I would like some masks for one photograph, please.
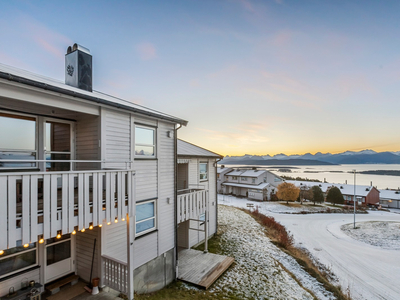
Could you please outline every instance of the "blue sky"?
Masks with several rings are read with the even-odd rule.
[[[93,56],[94,72],[94,89],[189,120],[188,128],[179,129],[179,137],[224,155],[294,153],[337,152],[370,148],[377,151],[400,151],[398,127],[400,112],[400,17],[400,1],[335,1],[241,0],[187,1],[3,1],[0,5],[0,62],[64,81],[64,57],[67,47],[76,42],[90,49]]]

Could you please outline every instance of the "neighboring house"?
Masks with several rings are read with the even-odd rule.
[[[75,44],[66,54],[66,83],[0,64],[0,296],[7,294],[10,288],[19,289],[22,281],[33,280],[43,285],[73,272],[89,282],[94,242],[96,238],[93,277],[100,277],[100,285],[116,289],[132,298],[134,291],[139,293],[153,291],[161,288],[176,278],[176,259],[177,255],[176,232],[177,211],[175,178],[177,133],[178,125],[186,125],[187,121],[92,90],[91,57],[88,50]],[[210,195],[215,193],[215,175],[213,167],[214,158],[207,158],[205,168],[202,159],[196,166],[195,183],[209,190]],[[215,224],[209,227],[215,231]]]
[[[223,158],[223,156],[179,139],[177,141],[177,182],[178,194],[177,198],[178,232],[178,247],[186,248],[190,248],[203,242],[206,232],[209,237],[216,233],[217,229],[217,195],[216,176],[217,162]],[[208,223],[204,222],[207,214]]]
[[[222,166],[217,168],[217,192],[221,194],[223,190],[222,185],[227,179],[226,180],[225,175],[233,170],[232,168],[226,167],[223,164]]]
[[[329,190],[332,186],[336,186],[341,192],[344,198],[346,204],[353,205],[354,192],[356,193],[356,201],[361,205],[379,205],[379,190],[372,186],[360,185],[356,185],[356,190],[354,191],[354,185],[348,184],[323,183],[319,182],[302,181],[285,180],[289,183],[292,183],[298,187],[306,186],[310,188],[313,186],[319,186],[324,194],[325,200],[327,194]]]
[[[400,208],[400,190],[380,190],[379,199],[380,197],[380,203],[383,207],[394,208]]]
[[[222,185],[222,190],[223,194],[233,194],[231,195],[246,197],[250,199],[262,201],[269,200],[271,199],[271,194],[275,193],[276,188],[282,180],[280,177],[268,171],[264,170],[259,170],[256,168],[251,169],[237,169],[225,174],[226,181]]]

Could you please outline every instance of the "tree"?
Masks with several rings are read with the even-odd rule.
[[[330,188],[327,195],[327,201],[334,204],[342,204],[344,203],[344,199],[342,194],[340,190],[336,187],[334,186]]]
[[[312,193],[311,189],[307,186],[305,185],[301,185],[300,188],[299,196],[299,200],[303,205],[303,200],[307,199],[308,200],[312,200]]]
[[[318,186],[313,186],[311,190],[312,190],[312,192],[313,196],[311,200],[314,202],[314,206],[316,202],[319,203],[323,203],[324,201],[324,196],[322,191],[320,187]]]
[[[285,182],[282,183],[278,185],[277,197],[282,200],[287,201],[287,205],[289,201],[297,201],[295,200],[299,197],[300,189],[298,188],[293,184]]]

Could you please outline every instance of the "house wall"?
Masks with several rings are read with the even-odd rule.
[[[188,187],[188,163],[181,163],[177,165],[177,188],[178,192],[180,190],[187,189]]]
[[[371,190],[366,197],[366,204],[375,204],[379,203],[379,192],[376,188],[372,188]]]
[[[136,171],[135,180],[135,198],[136,202],[152,199],[156,199],[156,214],[157,230],[136,238],[133,245],[134,259],[134,269],[145,265],[170,250],[174,250],[175,244],[175,195],[175,153],[174,124],[149,118],[102,109],[102,126],[105,130],[102,135],[103,141],[102,157],[111,160],[129,160],[134,158],[134,130],[135,124],[151,126],[156,128],[156,159],[135,158],[132,168]],[[126,222],[120,222],[109,226],[104,226],[103,241],[103,254],[122,261],[127,261],[126,243],[127,235]],[[124,164],[107,164],[106,168],[118,166],[125,168]],[[170,137],[166,134],[170,131]]]
[[[99,143],[100,137],[100,118],[97,116],[86,115],[84,118],[79,118],[76,123],[76,160],[100,160],[100,147]],[[78,163],[75,168],[78,170],[100,169],[100,164],[96,163]]]
[[[93,273],[92,278],[100,277],[100,264],[101,242],[101,230],[98,226],[92,229],[94,230],[87,230],[83,233],[78,231],[76,235],[76,272],[84,281],[89,282],[91,269],[92,259],[93,253],[94,239],[96,239],[96,247],[94,259],[93,269]]]
[[[8,294],[11,287],[14,287],[15,292],[21,288],[21,281],[25,281],[26,280],[30,281],[33,280],[36,282],[40,282],[40,270],[41,269],[37,268],[36,269],[29,271],[17,276],[12,277],[9,279],[0,282],[0,297],[4,296]]]

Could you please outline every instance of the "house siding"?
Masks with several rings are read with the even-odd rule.
[[[91,230],[87,230],[84,232],[77,232],[76,237],[76,272],[84,281],[89,282],[90,278],[91,267],[92,261],[93,251],[94,239],[96,239],[96,247],[94,259],[93,269],[93,273],[92,278],[100,277],[100,272],[99,268],[101,248],[101,236],[99,227],[96,227]]]
[[[76,126],[76,160],[96,160],[100,159],[99,134],[100,133],[99,126],[100,118],[97,116],[86,116],[85,118],[77,121]],[[95,169],[99,169],[99,164],[93,163],[77,163],[76,169],[80,170]]]
[[[110,226],[106,225],[102,227],[102,254],[119,260],[127,263],[127,222],[119,222],[117,223],[112,223]]]
[[[108,109],[102,108],[102,118],[101,122],[102,138],[102,159],[117,161],[129,161],[131,158],[131,121],[130,114],[113,111]],[[108,163],[103,166],[105,168],[114,168],[125,169],[127,164],[121,163]]]
[[[36,282],[40,282],[40,270],[39,268],[24,273],[20,275],[11,278],[0,283],[0,297],[4,296],[8,294],[11,287],[14,287],[15,291],[19,290],[21,286],[21,281],[28,280],[33,280]]]

